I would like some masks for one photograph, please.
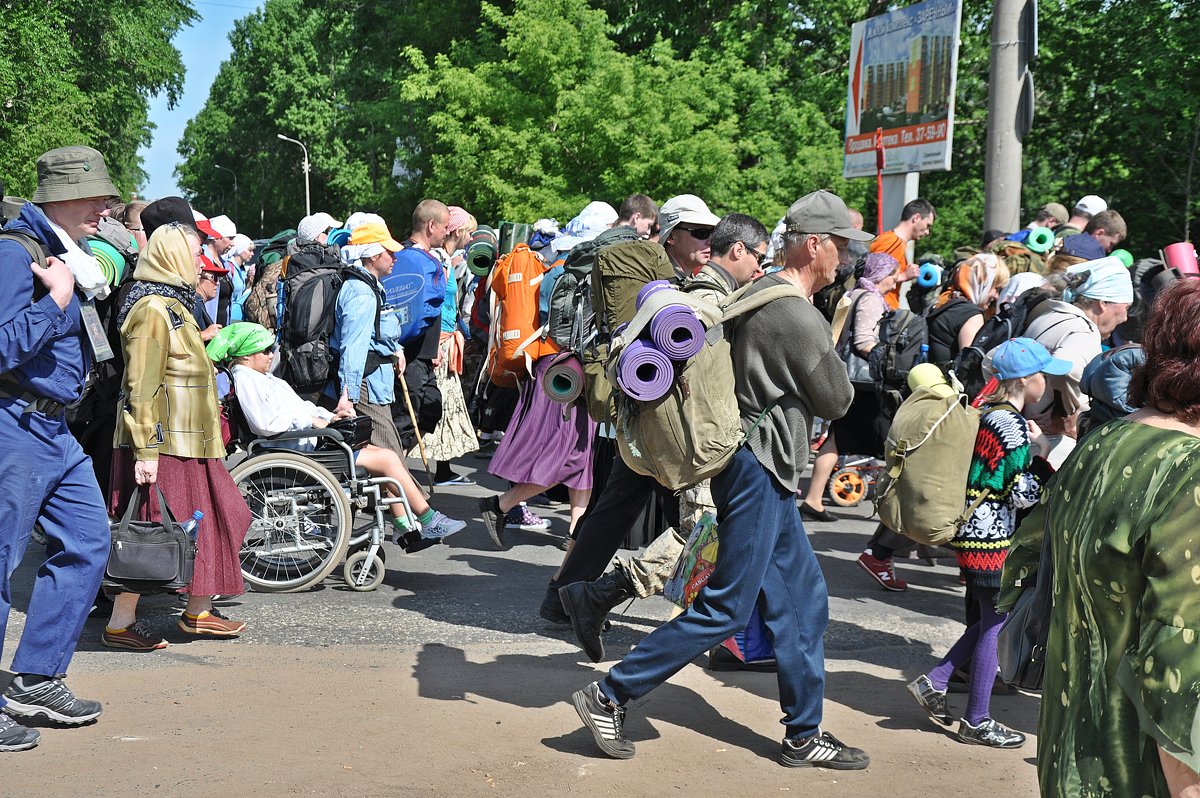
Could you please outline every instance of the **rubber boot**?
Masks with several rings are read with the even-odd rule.
[[[615,568],[592,582],[576,582],[560,588],[559,597],[563,608],[568,615],[578,643],[592,663],[603,660],[604,652],[601,634],[608,612],[623,601],[634,597],[633,586],[620,568]]]

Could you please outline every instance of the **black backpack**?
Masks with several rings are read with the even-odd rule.
[[[907,377],[910,370],[924,359],[922,348],[927,348],[928,333],[925,317],[906,308],[886,311],[880,322],[879,331],[879,342],[872,350],[869,357],[870,372],[877,385],[885,391],[893,391],[908,395]]]
[[[1047,289],[1033,289],[1024,293],[993,316],[985,321],[973,340],[971,345],[960,350],[952,365],[952,371],[963,384],[966,395],[973,398],[986,386],[988,379],[983,372],[983,364],[987,353],[1004,342],[1023,334],[1028,325],[1028,318],[1032,310],[1043,302],[1054,298],[1057,294]]]
[[[590,241],[581,243],[571,249],[565,260],[563,272],[555,281],[550,290],[545,336],[552,340],[563,350],[581,351],[598,330],[592,296],[591,274],[598,252],[606,246],[640,239],[633,227],[620,226],[606,231]]]
[[[337,372],[337,354],[331,349],[330,340],[336,323],[335,305],[339,291],[346,280],[357,279],[368,282],[366,276],[338,259],[327,247],[314,244],[303,246],[287,260],[287,272],[283,280],[284,310],[279,335],[280,362],[276,374],[299,392],[311,392],[321,389]],[[379,314],[382,308],[376,289],[377,307],[374,332],[379,335]]]

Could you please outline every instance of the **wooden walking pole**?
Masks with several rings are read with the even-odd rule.
[[[426,472],[431,497],[434,492],[433,474],[430,469],[429,462],[423,442],[423,436],[418,426],[404,372],[397,370],[406,407],[415,432],[421,457]]]

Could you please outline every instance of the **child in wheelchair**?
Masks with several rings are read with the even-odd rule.
[[[265,437],[308,428],[322,429],[341,419],[355,417],[354,407],[344,395],[333,413],[300,397],[288,383],[270,374],[275,346],[275,336],[262,325],[240,322],[226,327],[208,344],[207,351],[214,361],[232,365],[233,391],[247,425],[254,434]],[[388,477],[400,485],[412,511],[421,525],[420,532],[410,529],[403,505],[399,503],[389,505],[395,530],[391,540],[410,553],[432,546],[465,528],[465,521],[452,519],[432,508],[397,453],[392,450],[368,444],[355,451],[355,463],[373,475]],[[311,452],[318,446],[316,438],[280,441],[280,446]]]

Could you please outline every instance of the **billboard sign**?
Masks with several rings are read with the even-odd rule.
[[[852,28],[844,155],[844,177],[874,176],[876,172],[875,134],[882,127],[886,159],[885,174],[949,169],[951,162],[953,116],[962,0],[929,0],[853,24]]]

